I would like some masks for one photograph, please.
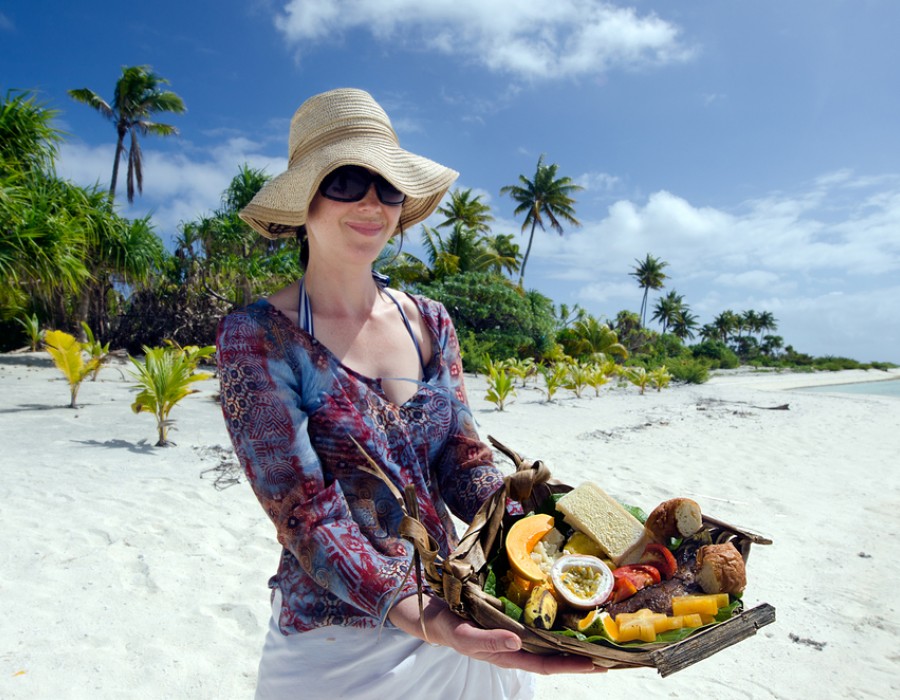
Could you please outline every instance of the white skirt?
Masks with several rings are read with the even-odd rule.
[[[259,667],[256,700],[279,700],[352,698],[356,700],[384,700],[391,697],[430,698],[438,700],[530,700],[535,695],[534,675],[526,672],[502,668],[461,655],[447,647],[433,646],[395,628],[369,629],[329,626],[298,634],[285,635],[278,629],[277,616],[281,601],[280,592],[276,590],[273,611]]]

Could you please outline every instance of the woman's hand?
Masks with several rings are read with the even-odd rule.
[[[605,672],[604,668],[594,666],[590,659],[573,656],[542,656],[522,651],[520,637],[508,630],[484,630],[473,625],[453,613],[445,603],[436,597],[426,595],[424,599],[424,611],[422,617],[424,624],[420,624],[417,596],[412,595],[396,603],[387,616],[393,624],[407,633],[431,643],[450,647],[461,654],[506,668],[514,668],[541,674]],[[427,639],[423,634],[423,626]]]

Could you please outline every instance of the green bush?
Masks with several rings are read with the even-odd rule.
[[[812,364],[816,369],[828,371],[838,371],[852,369],[859,369],[863,366],[857,361],[849,358],[830,356],[816,357]]]
[[[694,384],[701,384],[706,382],[709,377],[709,364],[702,359],[688,358],[681,357],[672,359],[666,366],[669,373],[675,381]]]
[[[673,358],[691,354],[691,351],[683,345],[682,341],[675,335],[668,333],[659,336],[643,351],[664,361],[667,358]]]
[[[494,346],[493,341],[481,339],[472,331],[461,332],[457,330],[464,371],[480,374],[487,374],[492,350]]]
[[[554,346],[555,326],[552,301],[535,292],[524,294],[504,277],[494,274],[469,272],[450,276],[436,282],[415,287],[415,291],[443,303],[454,322],[460,337],[473,333],[478,344],[487,347],[492,357],[507,358],[541,357]]]
[[[740,363],[738,355],[724,343],[720,341],[705,341],[691,347],[692,356],[696,359],[704,359],[708,361],[708,366],[717,369],[733,369],[739,367]]]

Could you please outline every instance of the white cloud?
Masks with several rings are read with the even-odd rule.
[[[619,177],[607,173],[595,172],[587,172],[578,177],[573,179],[575,183],[584,188],[586,192],[606,193],[614,189],[620,185],[621,181]]]
[[[622,199],[610,206],[604,219],[587,221],[582,229],[568,229],[563,237],[537,231],[528,270],[531,283],[557,299],[578,299],[594,315],[609,316],[624,308],[638,310],[641,292],[629,273],[648,252],[668,263],[665,292],[676,289],[704,324],[725,309],[771,311],[779,320],[785,340],[805,352],[857,355],[863,337],[870,343],[873,359],[899,360],[900,325],[894,320],[900,292],[896,283],[900,267],[900,176],[859,177],[847,172],[825,174],[803,189],[743,203],[732,211],[698,206],[667,191],[654,192],[644,203]],[[651,292],[651,308],[657,295]]]
[[[7,18],[9,17],[0,11],[0,30],[5,31],[15,31],[15,26],[11,19]]]
[[[639,16],[635,10],[596,0],[561,0],[551,3],[539,0],[340,0],[289,0],[274,22],[291,44],[305,50],[310,43],[340,40],[344,33],[355,30],[368,31],[379,41],[458,56],[482,65],[495,72],[533,79],[542,79],[600,74],[613,68],[637,69],[688,60],[694,52],[680,41],[680,28],[651,13]]]

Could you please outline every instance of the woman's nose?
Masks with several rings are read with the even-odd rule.
[[[378,197],[375,187],[375,182],[369,184],[369,186],[364,197],[359,202],[367,205],[372,206],[380,205],[381,203]]]

